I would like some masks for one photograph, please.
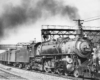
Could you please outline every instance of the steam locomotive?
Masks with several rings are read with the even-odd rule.
[[[56,39],[57,40],[53,39],[48,41],[40,42],[32,42],[31,44],[27,45],[16,46],[16,48],[12,48],[1,54],[0,55],[0,62],[4,64],[7,64],[12,65],[16,67],[22,68],[31,69],[42,71],[44,71],[48,73],[54,73],[64,75],[74,75],[75,77],[79,77],[79,76],[84,74],[84,72],[88,72],[90,75],[95,69],[92,65],[92,55],[93,49],[92,42],[87,38],[83,36],[81,36],[82,32],[83,31],[79,28],[80,33],[79,34],[79,35],[72,39],[68,37],[64,37]],[[79,26],[81,26],[80,23]]]
[[[71,39],[67,37],[65,38],[63,38],[55,40],[43,42],[32,43],[29,45],[24,45],[20,47],[16,47],[15,49],[10,49],[5,52],[1,54],[0,55],[0,62],[6,64],[12,65],[14,66],[18,66],[20,68],[32,69],[37,70],[48,72],[54,72],[54,73],[67,75],[72,74],[76,77],[78,77],[80,73],[81,72],[82,72],[81,66],[82,68],[82,66],[86,67],[88,65],[83,63],[86,62],[88,62],[91,58],[92,48],[91,41],[86,38],[82,37],[84,38],[77,38]]]

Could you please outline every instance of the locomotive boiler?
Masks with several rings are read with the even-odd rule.
[[[63,38],[59,40],[56,41],[56,40],[51,41],[42,43],[42,47],[38,47],[42,49],[37,49],[41,51],[37,52],[38,54],[42,55],[45,54],[43,55],[50,54],[76,54],[80,57],[82,58],[86,58],[90,55],[92,51],[92,47],[91,43],[88,39],[84,38],[80,38],[76,39],[78,38],[72,39],[71,39],[67,37],[68,38]]]

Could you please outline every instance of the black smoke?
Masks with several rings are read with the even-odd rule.
[[[30,21],[32,21],[32,23],[34,23],[40,19],[40,18],[47,17],[48,19],[48,16],[42,16],[47,14],[49,14],[47,15],[54,16],[59,15],[67,19],[68,17],[71,20],[79,18],[78,11],[79,10],[75,7],[67,5],[64,5],[64,2],[60,1],[60,2],[56,0],[38,0],[35,4],[33,0],[22,0],[22,4],[18,6],[8,5],[5,6],[3,14],[0,17],[0,38],[7,36],[5,35],[4,34],[4,30],[10,29],[9,30],[13,28],[13,29],[17,29],[15,28],[19,26],[17,25],[20,25]],[[48,13],[43,13],[46,12]]]

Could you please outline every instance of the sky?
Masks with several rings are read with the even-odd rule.
[[[87,19],[92,17],[99,16],[100,18],[100,0],[51,0],[51,3],[50,0],[38,0],[34,1],[30,0],[0,0],[0,22],[1,22],[0,26],[2,26],[1,29],[0,34],[1,32],[0,43],[3,44],[16,44],[22,42],[29,42],[33,40],[34,40],[35,37],[37,41],[41,41],[41,25],[64,25],[73,26],[77,24],[72,20],[75,19],[80,19],[87,20]],[[96,21],[86,22],[82,25],[87,26],[100,26],[100,20],[94,20]]]

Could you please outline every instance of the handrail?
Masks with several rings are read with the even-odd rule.
[[[61,25],[42,25],[42,29],[78,29],[78,27],[77,26],[73,26]],[[100,26],[83,26],[83,30],[99,30],[100,28]]]

